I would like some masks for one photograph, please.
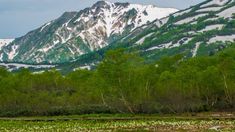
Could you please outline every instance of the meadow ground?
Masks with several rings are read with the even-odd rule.
[[[0,118],[0,131],[13,132],[26,132],[31,131],[42,132],[61,132],[94,131],[181,131],[235,131],[235,119],[233,114],[229,113],[224,114],[218,113],[203,113],[205,114],[187,115],[166,115],[162,116],[158,115],[91,115],[69,116],[41,117],[28,117],[6,118]]]

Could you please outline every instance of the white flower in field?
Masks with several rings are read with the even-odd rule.
[[[219,129],[222,127],[220,126],[214,126],[208,129],[212,130],[219,131]]]
[[[157,64],[154,66],[157,68],[160,66]]]

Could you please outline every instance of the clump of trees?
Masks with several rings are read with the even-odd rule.
[[[0,68],[0,116],[45,115],[61,115],[74,114],[97,113],[169,113],[192,112],[224,110],[235,110],[235,48],[230,48],[212,56],[195,57],[185,60],[182,55],[178,55],[170,57],[164,57],[155,63],[147,64],[142,58],[135,54],[131,53],[127,53],[123,50],[114,50],[107,53],[105,58],[98,66],[95,70],[78,70],[62,76],[57,70],[46,71],[40,74],[32,74],[29,70],[24,69],[16,73],[11,73],[4,69]]]

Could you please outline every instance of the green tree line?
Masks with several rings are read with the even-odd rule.
[[[63,76],[59,71],[53,70],[48,71],[38,74],[33,73],[26,69],[13,73],[9,72],[1,67],[0,72],[0,116],[56,115],[82,114],[93,113],[130,113],[134,114],[141,113],[173,113],[190,112],[213,111],[220,111],[235,110],[235,48],[231,47],[213,56],[204,56],[185,59],[182,54],[170,57],[164,57],[154,63],[149,64],[142,58],[136,54],[132,53],[127,53],[121,49],[109,51],[102,62],[93,70],[77,70]]]

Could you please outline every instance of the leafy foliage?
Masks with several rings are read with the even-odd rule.
[[[105,56],[104,60],[100,63],[97,69],[91,71],[85,70],[78,70],[63,76],[60,72],[53,70],[38,74],[32,73],[25,69],[15,73],[8,72],[4,69],[0,69],[0,116],[44,115],[57,115],[93,113],[169,113],[192,112],[222,110],[234,110],[235,106],[235,52],[235,48],[231,47],[213,56],[205,56],[186,59],[182,55],[178,55],[170,57],[163,57],[155,63],[147,63],[138,55],[134,53],[128,53],[122,49],[109,51]]]

